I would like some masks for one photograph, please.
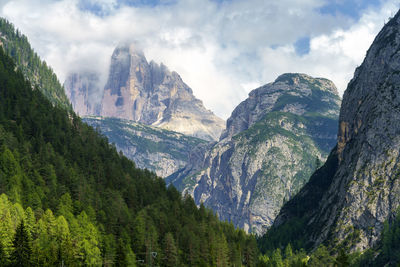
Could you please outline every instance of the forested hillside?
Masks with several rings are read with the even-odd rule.
[[[41,60],[31,47],[27,37],[14,28],[14,26],[4,18],[0,18],[0,44],[8,55],[12,57],[15,62],[17,67],[21,70],[25,77],[30,81],[33,86],[37,86],[42,93],[55,105],[57,105],[71,111],[72,107],[65,93],[64,89],[58,80],[57,76],[46,62]]]
[[[0,236],[2,264],[16,264],[21,260],[25,260],[24,266],[58,266],[62,264],[66,266],[94,265],[117,266],[153,265],[160,266],[201,266],[254,265],[258,254],[255,239],[227,223],[221,223],[213,213],[202,206],[198,209],[190,197],[183,198],[174,187],[166,188],[164,181],[148,171],[137,169],[134,164],[108,144],[107,139],[85,124],[75,115],[48,101],[39,90],[33,89],[20,70],[15,71],[15,62],[0,49],[0,193],[5,194],[0,197]]]

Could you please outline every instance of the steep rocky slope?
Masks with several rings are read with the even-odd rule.
[[[101,106],[102,96],[102,91],[101,87],[100,74],[93,72],[85,72],[83,73],[74,73],[69,75],[64,83],[66,94],[68,98],[72,102],[73,109],[78,115],[83,116],[99,114]]]
[[[105,86],[91,92],[86,80],[74,79],[78,74],[72,74],[65,85],[70,96],[74,96],[71,100],[76,110],[84,111],[82,115],[100,115],[104,117],[112,117],[130,120],[179,132],[207,140],[217,140],[224,128],[224,122],[204,107],[202,102],[194,97],[192,90],[185,84],[177,73],[169,71],[165,65],[160,65],[152,61],[149,63],[142,52],[133,45],[120,45],[115,50],[112,56],[108,80]],[[100,110],[92,109],[98,103],[93,103],[94,97],[90,94],[102,95]]]
[[[166,179],[184,192],[192,195],[198,205],[202,202],[217,212],[221,219],[232,221],[235,225],[259,234],[272,224],[281,206],[297,192],[327,155],[336,142],[336,135],[340,100],[335,87],[329,80],[311,77],[303,74],[284,74],[271,83],[252,91],[247,99],[236,108],[227,122],[227,128],[222,135],[220,142],[206,146],[200,146],[192,152],[188,165]]]
[[[380,32],[369,49],[362,65],[358,67],[344,94],[340,115],[340,125],[338,133],[338,145],[332,152],[326,165],[313,175],[310,181],[295,198],[284,206],[277,219],[273,231],[265,239],[272,239],[295,222],[301,222],[296,229],[292,229],[287,241],[302,239],[302,243],[310,249],[324,243],[333,248],[343,247],[351,251],[362,250],[375,245],[380,237],[385,221],[390,224],[395,216],[400,204],[400,168],[399,159],[400,137],[400,19],[399,12]]]
[[[120,119],[113,118],[91,117],[84,117],[83,121],[95,128],[97,128],[107,137],[109,141],[115,145],[118,151],[122,151],[124,155],[133,160],[138,168],[146,168],[153,171],[160,177],[166,177],[184,166],[188,161],[189,152],[197,145],[207,143],[204,140],[179,133],[155,127]]]

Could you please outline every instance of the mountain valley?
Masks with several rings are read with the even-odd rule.
[[[73,14],[83,13],[87,22],[97,28],[79,40],[81,21],[77,19],[73,29],[65,28],[57,16],[31,40],[55,67],[55,72],[35,51],[24,35],[5,18],[0,18],[0,267],[29,266],[217,266],[287,267],[292,266],[398,266],[400,262],[400,26],[400,11],[390,17],[376,36],[341,98],[341,82],[334,84],[343,73],[347,62],[340,49],[361,49],[366,24],[370,35],[378,6],[356,6],[363,15],[353,21],[335,9],[336,14],[325,15],[327,7],[310,5],[320,18],[312,20],[323,35],[312,29],[303,37],[287,35],[283,25],[275,26],[285,38],[294,39],[286,44],[274,35],[265,35],[270,43],[266,46],[261,37],[253,38],[247,26],[244,31],[230,20],[241,21],[242,14],[253,15],[247,2],[236,5],[226,0],[198,13],[220,11],[228,14],[207,18],[217,25],[221,19],[224,25],[222,33],[190,13],[182,17],[172,15],[175,7],[184,8],[182,2],[148,3],[141,1],[133,6],[115,0],[109,13],[104,9],[107,5],[94,0],[92,5],[74,4]],[[210,77],[204,84],[231,85],[228,89],[240,96],[240,90],[248,94],[225,121],[206,108],[177,72],[169,70],[164,63],[173,65],[183,56],[190,71],[195,64],[198,77]],[[102,56],[100,42],[114,48],[106,75],[87,67],[100,62],[86,62],[91,53]],[[163,63],[147,60],[145,54],[153,54],[142,45],[163,45],[156,53],[169,53]],[[139,25],[144,34],[138,34],[136,19],[148,12],[166,24],[161,26],[150,19]],[[29,31],[36,27],[40,12],[33,10],[23,18],[31,24],[20,29]],[[267,84],[259,86],[260,79],[282,72],[303,69],[314,75],[295,72],[283,73]],[[0,5],[0,12],[12,12],[18,3],[6,1]],[[51,38],[55,37],[71,42],[55,47]],[[53,4],[66,16],[63,0]],[[297,3],[302,9],[284,9],[299,15],[306,6]],[[321,30],[334,22],[333,34]],[[201,24],[201,30],[192,32],[191,24]],[[264,26],[258,16],[251,19],[258,26]],[[79,51],[76,39],[85,44],[83,51]],[[348,32],[357,39],[357,44],[349,41]],[[63,86],[55,73],[66,78]],[[176,28],[167,23],[170,18],[176,21]],[[351,29],[343,30],[338,18]],[[61,66],[57,54],[65,53]],[[257,12],[270,17],[261,6]],[[128,28],[122,27],[121,20],[129,21]],[[331,77],[333,81],[319,77],[318,73]],[[294,59],[290,62],[284,53],[289,53]],[[107,24],[107,37],[101,30]],[[69,62],[84,62],[77,67]],[[134,16],[120,16],[122,11]],[[164,9],[172,11],[165,16]]]

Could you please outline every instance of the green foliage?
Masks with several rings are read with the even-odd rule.
[[[345,252],[344,249],[340,249],[338,256],[337,256],[335,261],[335,265],[341,267],[346,267],[350,265],[349,257],[348,256]]]
[[[24,225],[24,222],[22,221],[17,228],[16,231],[13,243],[13,250],[10,257],[11,266],[20,267],[28,267],[32,265],[31,259],[32,255],[32,251],[30,239],[26,229]]]
[[[335,262],[335,261],[334,257],[331,256],[329,252],[325,246],[321,246],[317,248],[311,256],[309,261],[308,264],[308,265],[313,267],[326,266],[333,266]]]
[[[176,245],[176,243],[172,234],[173,233],[167,232],[164,238],[163,245],[164,266],[170,267],[177,266],[178,264],[178,251]]]
[[[15,252],[13,246],[14,234],[20,221],[26,222],[27,236],[31,239],[32,253],[31,261],[36,266],[82,266],[112,265],[117,262],[133,267],[136,263],[148,265],[163,265],[166,254],[170,263],[177,262],[182,265],[229,265],[233,262],[248,260],[247,266],[254,266],[258,252],[255,239],[227,223],[220,222],[213,212],[202,207],[198,209],[190,197],[182,198],[180,193],[173,187],[166,188],[164,181],[149,171],[137,169],[134,164],[114,149],[104,137],[80,120],[76,115],[50,103],[39,90],[32,90],[31,84],[25,80],[21,71],[15,71],[15,63],[0,48],[0,193],[6,193],[0,196],[0,241],[3,255],[11,261]],[[235,259],[234,255],[242,255]]]
[[[289,243],[283,254],[280,248],[269,251],[264,255],[260,255],[259,260],[257,266],[262,267],[285,267],[290,266],[299,267],[312,266],[308,264],[309,258],[303,250],[293,252]],[[324,266],[323,264],[319,266]]]
[[[33,86],[37,87],[52,103],[67,110],[72,111],[72,107],[64,91],[63,87],[58,80],[56,75],[52,69],[43,61],[40,58],[31,47],[26,36],[21,34],[18,30],[15,29],[13,25],[4,18],[0,18],[0,34],[1,32],[0,41],[7,54],[15,61],[16,65]]]

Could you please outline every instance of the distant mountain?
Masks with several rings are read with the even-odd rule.
[[[325,159],[337,140],[335,134],[337,130],[340,99],[333,83],[327,79],[313,78],[304,74],[285,74],[280,76],[273,82],[250,92],[249,97],[236,108],[227,122],[227,127],[218,143],[200,146],[192,152],[187,166],[166,179],[185,193],[192,195],[197,204],[203,203],[217,212],[221,219],[231,221],[236,225],[246,230],[260,234],[271,225],[284,202],[293,197]]]
[[[64,91],[63,87],[58,80],[57,76],[44,60],[43,62],[31,47],[26,36],[22,34],[14,28],[14,26],[4,18],[0,18],[0,46],[2,46],[7,54],[13,58],[18,68],[30,82],[33,87],[37,87],[46,97],[51,103],[67,110],[72,111],[71,105]]]
[[[100,113],[101,104],[102,98],[102,90],[100,90],[101,84],[100,79],[100,75],[95,72],[84,72],[77,74],[70,74],[67,79],[64,83],[65,91],[67,96],[70,100],[74,111],[81,116],[91,115]]]
[[[148,63],[142,51],[138,50],[134,45],[121,45],[116,48],[112,56],[108,80],[104,87],[96,87],[96,77],[91,74],[71,74],[65,82],[65,86],[75,110],[81,115],[99,115],[105,117],[111,117],[120,118],[179,132],[206,140],[211,141],[218,139],[224,127],[224,121],[205,108],[200,100],[194,97],[192,90],[185,84],[176,72],[170,72],[165,65],[152,62]],[[96,97],[101,96],[101,101]]]
[[[273,245],[280,247],[286,243],[299,244],[310,250],[324,243],[333,252],[343,249],[348,252],[361,251],[373,247],[377,250],[368,254],[371,261],[380,258],[385,262],[376,263],[367,266],[394,266],[394,262],[399,262],[400,241],[398,237],[399,230],[400,182],[399,178],[400,170],[399,158],[400,136],[400,11],[382,29],[369,49],[362,65],[358,67],[344,94],[341,110],[337,144],[325,165],[315,173],[304,187],[292,200],[285,204],[275,222],[273,228],[262,240],[263,249],[269,248]],[[272,239],[276,242],[271,244]]]
[[[91,117],[84,117],[83,121],[95,128],[99,129],[101,133],[107,136],[109,141],[115,145],[118,151],[122,151],[124,155],[134,161],[137,167],[141,168],[145,168],[156,173],[159,177],[165,177],[173,173],[179,169],[185,166],[188,161],[189,153],[195,146],[207,143],[204,140],[179,133],[152,126],[142,124],[126,120],[113,118]]]

